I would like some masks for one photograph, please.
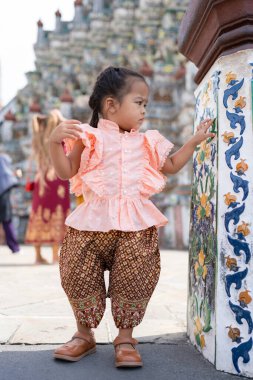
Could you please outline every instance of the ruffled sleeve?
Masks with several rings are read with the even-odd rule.
[[[84,149],[81,156],[80,165],[79,169],[76,175],[70,179],[70,192],[78,196],[82,195],[82,187],[83,183],[82,176],[95,168],[100,162],[102,158],[103,148],[103,140],[100,132],[98,129],[94,128],[87,124],[82,124],[78,125],[84,130],[80,134],[80,138],[84,145]],[[64,139],[66,155],[69,155],[77,141],[66,138],[68,139]]]
[[[141,192],[144,197],[149,197],[162,191],[166,184],[167,178],[161,171],[166,159],[174,145],[157,131],[155,130],[150,130],[145,133],[144,137],[145,155],[145,162],[142,180]]]
[[[148,151],[150,164],[154,169],[160,171],[164,165],[165,161],[174,145],[173,143],[172,143],[162,135],[156,130],[150,130],[145,133],[146,145],[146,147]]]

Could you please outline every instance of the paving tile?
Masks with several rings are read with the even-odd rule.
[[[0,317],[0,344],[3,344],[9,342],[11,338],[15,333],[20,326],[21,323],[19,319],[17,318],[10,319],[5,317]]]
[[[66,318],[54,318],[56,319],[48,318],[27,318],[22,321],[20,320],[21,325],[17,330],[15,334],[8,341],[9,344],[30,344],[34,345],[39,344],[60,344],[70,340],[74,333],[76,329],[76,327],[74,319],[70,317]],[[100,325],[96,332],[96,339],[98,343],[109,343],[108,332],[104,319]]]

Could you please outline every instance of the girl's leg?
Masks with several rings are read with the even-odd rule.
[[[119,328],[118,332],[118,336],[122,338],[132,338],[133,332],[133,328],[125,329],[123,329]],[[121,344],[120,346],[134,351],[134,349],[132,345],[130,344]]]
[[[6,243],[13,253],[15,253],[19,252],[20,248],[16,238],[13,225],[11,220],[9,221],[3,221],[2,223],[6,238]]]
[[[57,264],[59,262],[59,258],[58,254],[59,250],[59,245],[56,243],[52,245],[53,261],[52,260],[53,264]]]
[[[96,328],[100,322],[103,316],[105,308],[105,300],[104,265],[102,255],[106,248],[102,233],[82,231],[78,231],[72,228],[68,228],[60,252],[60,273],[62,286],[70,302],[76,319],[77,329],[71,341],[55,350],[53,357],[66,360],[76,361],[90,353],[95,352],[96,343],[91,328]]]
[[[132,337],[133,332],[133,328],[123,329],[119,328],[119,332],[118,335],[122,337]]]
[[[156,227],[152,227],[145,230],[134,232],[121,232],[121,237],[115,253],[115,259],[110,274],[110,279],[109,292],[111,297],[113,317],[116,325],[119,329],[118,336],[126,338],[132,338],[133,328],[139,324],[142,320],[146,310],[149,301],[158,281],[160,273],[160,254],[158,246],[158,236]],[[131,350],[131,344],[127,347]]]
[[[105,292],[106,294],[104,279],[104,266],[102,258],[103,250],[107,250],[102,238],[100,242],[100,233],[95,232],[79,231],[72,228],[68,228],[61,248],[59,261],[60,267],[61,283],[72,307],[76,320],[78,333],[83,334],[89,333],[92,328],[96,328],[99,324],[103,316],[105,308]]]
[[[49,264],[47,260],[42,257],[41,252],[41,245],[36,245],[34,246],[35,250],[35,256],[36,254],[35,260],[35,264],[39,264],[44,265],[45,263],[45,265]]]
[[[78,334],[76,335],[83,337],[89,337],[92,333],[92,332],[91,328],[83,325],[77,321],[76,323],[77,327],[77,330]]]

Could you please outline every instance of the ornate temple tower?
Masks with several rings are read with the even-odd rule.
[[[26,73],[27,85],[19,91],[13,102],[13,108],[17,119],[13,130],[14,139],[5,145],[13,157],[14,164],[24,172],[31,145],[30,120],[33,109],[46,114],[53,108],[60,108],[66,117],[72,117],[84,122],[89,121],[91,112],[88,106],[88,99],[98,73],[109,65],[124,65],[142,73],[152,88],[146,121],[143,128],[159,130],[179,148],[191,133],[192,113],[193,106],[189,100],[192,94],[186,94],[185,80],[186,74],[182,56],[178,54],[176,40],[177,30],[188,0],[93,0],[73,0],[74,14],[73,20],[64,21],[59,9],[55,14],[55,26],[53,30],[44,30],[42,21],[38,22],[37,40],[34,46],[36,59],[35,64],[36,70]],[[178,176],[169,176],[165,191],[155,201],[171,222],[160,233],[161,246],[184,248],[188,243],[188,227],[190,179],[187,170]],[[19,194],[19,205],[24,205],[25,194]],[[9,108],[5,108],[0,115],[0,123]],[[18,191],[22,192],[25,179],[24,175],[22,185]]]

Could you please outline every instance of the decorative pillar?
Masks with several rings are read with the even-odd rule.
[[[181,26],[179,37],[180,51],[199,68],[195,78],[198,86],[195,92],[196,102],[195,127],[204,119],[208,117],[214,119],[212,130],[216,132],[216,137],[203,142],[196,148],[193,158],[193,164],[189,258],[189,286],[187,320],[187,330],[190,340],[217,369],[224,371],[249,377],[253,377],[253,304],[252,300],[253,288],[253,260],[252,256],[253,242],[253,133],[252,124],[253,74],[253,9],[251,0],[192,0]]]

